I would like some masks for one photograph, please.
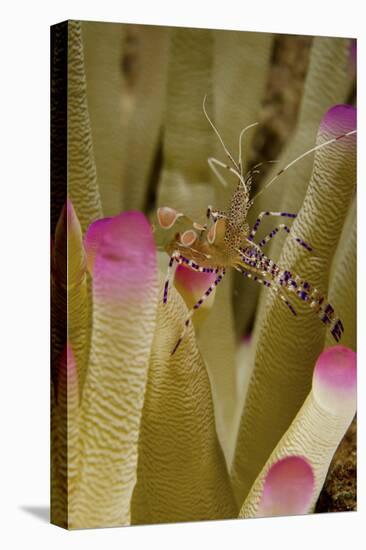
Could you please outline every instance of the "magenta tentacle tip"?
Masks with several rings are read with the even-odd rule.
[[[313,470],[309,462],[304,457],[298,456],[287,456],[274,463],[270,468],[265,478],[262,494],[257,513],[257,517],[262,517],[304,514],[308,512],[310,507],[314,492],[315,482]]]
[[[328,139],[333,137],[337,137],[343,134],[357,129],[357,111],[354,106],[345,104],[339,104],[334,106],[333,106],[326,112],[321,121],[320,128],[321,133],[326,134]],[[344,139],[356,141],[355,134]]]
[[[195,271],[183,265],[178,265],[175,274],[175,283],[180,287],[193,295],[199,295],[198,298],[212,283],[216,277],[215,273],[206,272],[206,273]]]
[[[102,233],[100,243],[98,250],[107,260],[126,260],[134,258],[136,256],[142,256],[144,252],[149,253],[155,250],[154,240],[153,239],[151,226],[146,218],[141,212],[135,211],[128,211],[120,214],[110,219],[109,222],[99,225]]]
[[[135,211],[124,212],[114,217],[97,220],[91,224],[86,232],[84,239],[84,245],[87,256],[87,263],[89,272],[93,274],[96,256],[100,253],[107,259],[121,260],[130,258],[131,260],[137,256],[143,256],[144,253],[150,255],[155,252],[155,248],[151,226],[145,216],[141,212]]]
[[[355,409],[356,401],[357,384],[356,361],[356,354],[353,350],[340,345],[328,348],[321,353],[316,363],[313,376],[313,395],[317,402],[324,408],[336,414],[338,414],[345,409],[351,412]]]
[[[101,241],[103,237],[106,226],[112,218],[107,217],[96,221],[91,224],[87,230],[85,234],[84,241],[84,248],[86,253],[87,259],[87,265],[89,273],[92,275],[94,266],[95,257]]]
[[[89,227],[84,242],[87,252],[89,269],[93,276],[94,290],[101,298],[113,301],[128,299],[138,301],[149,291],[150,285],[156,275],[156,249],[151,226],[144,214],[134,211],[128,211],[111,218],[97,221]]]

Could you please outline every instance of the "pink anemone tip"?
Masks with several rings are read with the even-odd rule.
[[[84,247],[86,254],[88,271],[92,276],[96,254],[102,239],[106,226],[112,218],[108,217],[96,221],[91,224],[88,228],[85,234],[84,239]]]
[[[122,300],[139,301],[145,299],[151,290],[151,285],[156,275],[156,250],[150,223],[142,213],[137,211],[127,211],[109,219],[100,220],[92,224],[88,229],[85,241],[88,252],[88,263],[93,275],[93,292],[98,295],[99,300],[106,300],[116,305]]]
[[[213,282],[217,276],[217,274],[213,272],[204,273],[195,271],[183,265],[179,265],[176,270],[174,283],[176,288],[183,298],[188,308],[192,308],[197,301],[202,297]],[[206,309],[211,307],[214,299],[215,291],[213,291],[209,297],[203,303],[200,309]]]
[[[313,375],[312,391],[315,399],[320,406],[325,409],[334,414],[339,414],[347,410],[354,411],[356,404],[357,378],[356,373],[356,354],[353,350],[340,345],[328,348],[321,353],[316,363]]]
[[[339,104],[333,106],[326,112],[321,121],[320,128],[320,134],[328,139],[340,136],[344,134],[357,129],[357,111],[354,106],[345,104]],[[351,135],[341,139],[340,142],[354,144],[356,140],[356,134]]]
[[[314,494],[315,481],[312,467],[304,457],[298,456],[289,456],[276,461],[270,468],[265,478],[262,494],[257,513],[257,517],[261,517],[282,516],[304,514],[308,512]]]

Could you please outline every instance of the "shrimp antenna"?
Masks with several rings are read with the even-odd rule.
[[[249,170],[248,171],[245,177],[245,183],[248,183],[248,180],[250,180],[253,173],[260,173],[260,170],[257,169],[261,167],[264,165],[268,164],[272,164],[279,163],[279,161],[277,160],[266,160],[268,161],[263,161],[256,164]]]
[[[225,152],[232,163],[237,170],[238,171],[240,171],[239,167],[235,161],[231,154],[227,148],[217,129],[212,121],[209,116],[206,109],[206,105],[207,93],[204,97],[203,102],[203,111],[209,123],[213,129],[219,140]]]
[[[260,123],[256,122],[249,125],[243,129],[241,131],[239,137],[239,155],[238,168],[240,171],[241,176],[243,177],[242,155],[242,139],[245,133],[250,129],[258,125]]]
[[[276,174],[251,200],[252,204],[265,190],[269,188],[272,183],[276,180],[286,171],[292,166],[299,161],[305,157],[316,151],[333,143],[341,139],[357,133],[356,129],[340,135],[334,138],[332,138],[320,144],[315,146],[309,150],[303,153],[289,163]]]

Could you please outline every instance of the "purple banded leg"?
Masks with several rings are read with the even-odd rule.
[[[297,241],[295,242],[299,243],[302,246],[307,250],[310,252],[314,251],[313,250],[313,248],[308,244],[300,238],[296,237],[293,238]]]
[[[253,240],[255,235],[264,216],[272,216],[281,217],[296,218],[298,214],[294,214],[285,212],[278,212],[264,211],[259,214],[257,219],[254,225],[248,238],[251,242]]]
[[[242,251],[238,249],[241,259],[245,264],[253,268],[259,269],[261,258],[257,256],[256,250],[252,253],[247,254],[246,251]]]
[[[167,303],[169,286],[171,283],[174,277],[176,265],[175,266],[174,262],[180,263],[179,252],[175,251],[170,258],[170,261],[169,261],[167,274],[164,286],[163,299],[163,303],[165,304]]]
[[[342,336],[344,329],[342,322],[339,318],[334,318],[335,311],[331,304],[327,303],[323,307],[324,298],[320,296],[310,304],[310,306],[316,308],[319,316],[321,320],[329,329],[332,335],[336,342],[339,342]]]
[[[321,319],[323,323],[327,325],[331,325],[333,320],[334,310],[332,306],[328,302],[319,314]]]
[[[341,339],[344,329],[341,319],[334,319],[334,308],[328,302],[319,312],[320,318],[324,324],[328,326],[334,339],[337,343]]]
[[[331,329],[331,333],[336,342],[339,342],[341,338],[344,331],[344,328],[342,323],[340,319],[338,319],[334,321],[332,326]]]
[[[180,255],[178,257],[179,262],[178,263],[182,265],[185,265],[196,271],[203,273],[218,273],[220,269],[216,268],[208,268],[203,267],[196,263],[192,260],[190,260]]]
[[[243,275],[259,283],[272,290],[277,294],[290,310],[292,314],[296,316],[297,315],[296,311],[292,305],[287,299],[281,292],[279,288],[275,285],[271,284],[271,283],[260,278],[256,275],[252,273],[238,269]]]
[[[343,325],[341,319],[334,319],[334,309],[331,304],[327,303],[323,306],[324,299],[315,288],[312,290],[308,282],[304,281],[300,290],[296,292],[297,296],[302,300],[309,303],[310,307],[315,310],[323,323],[328,326],[331,333],[336,342],[339,342],[344,331]],[[305,289],[311,289],[311,292],[307,293]]]
[[[187,331],[192,317],[195,311],[201,307],[204,302],[210,295],[216,286],[220,283],[223,278],[225,274],[225,270],[222,270],[221,272],[215,280],[205,292],[202,296],[195,304],[189,312],[185,321],[183,331],[181,335],[177,341],[173,350],[170,355],[172,355],[176,352],[184,337]]]
[[[266,244],[282,229],[288,233],[290,233],[290,228],[284,224],[281,224],[276,227],[258,243],[259,247],[261,247],[261,248]]]
[[[266,244],[282,229],[287,233],[290,234],[290,228],[284,224],[279,224],[281,225],[276,226],[270,233],[261,240],[258,244],[261,248]],[[311,252],[313,248],[300,238],[294,237],[294,238],[298,243],[309,251]]]

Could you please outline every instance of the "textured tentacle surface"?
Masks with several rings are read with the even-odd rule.
[[[68,217],[63,223],[63,230],[65,234],[67,233],[67,303],[68,327],[68,341],[72,348],[76,363],[78,375],[78,384],[81,395],[86,374],[89,351],[89,346],[90,332],[89,328],[91,304],[89,302],[89,296],[86,272],[86,255],[84,249],[82,238],[81,227],[72,204],[70,200],[68,200],[64,210],[64,215]]]
[[[131,74],[135,70],[136,75],[129,79],[127,74],[124,83],[123,96],[124,138],[123,147],[122,209],[140,209],[145,210],[149,205],[149,194],[156,189],[158,177],[154,172],[155,166],[159,159],[162,133],[164,129],[164,109],[167,99],[167,83],[169,54],[171,46],[171,28],[153,26],[149,27],[135,26],[133,32],[134,40],[137,45],[131,64],[135,63],[136,68],[132,67]]]
[[[295,135],[291,138],[288,146],[281,156],[279,162],[267,176],[266,181],[270,180],[278,170],[314,145],[319,125],[324,113],[334,105],[346,102],[350,91],[349,66],[349,40],[320,37],[314,37],[309,64],[309,68],[304,88]],[[265,192],[256,203],[256,207],[259,211],[268,209],[268,200],[271,200],[271,210],[284,210],[297,213],[305,196],[313,166],[313,157],[309,156],[295,165],[272,186],[269,195]],[[271,254],[277,256],[282,247],[274,243],[271,247]]]
[[[271,34],[215,31],[214,36],[214,63],[213,67],[214,105],[215,122],[230,152],[237,158],[238,152],[238,136],[243,128],[258,121],[259,113],[264,92],[268,77],[271,56],[273,45],[273,38]],[[254,311],[247,306],[253,291],[239,275],[235,274],[223,284],[231,289],[222,298],[227,299],[234,289],[236,298],[228,320],[236,333],[240,335]],[[233,191],[235,183],[235,178],[228,178],[230,185],[226,188],[218,187],[218,197],[217,208],[225,209]],[[245,136],[242,147],[245,172],[256,130],[252,129]],[[216,316],[212,319],[212,323],[217,322],[218,312],[228,306],[218,298],[216,309]],[[219,158],[227,161],[219,143],[216,142],[215,155]],[[235,323],[232,317],[235,311]]]
[[[163,153],[165,161],[158,190],[158,205],[171,205],[197,222],[204,223],[208,204],[216,205],[218,184],[212,184],[207,159],[212,155],[214,136],[208,121],[202,116],[202,89],[210,97],[212,89],[213,51],[214,40],[212,31],[188,29],[173,29],[168,74],[168,91],[166,108]],[[229,443],[227,437],[230,432],[234,412],[232,395],[235,395],[235,372],[230,367],[234,362],[234,338],[231,298],[230,273],[215,296],[215,303],[199,336],[199,345],[209,370],[215,405],[215,414],[219,436],[227,457],[229,456]],[[223,361],[228,366],[225,373],[222,368]]]
[[[150,361],[149,373],[139,439],[138,481],[133,495],[132,508],[132,523],[154,523],[226,518],[235,517],[237,512],[223,454],[217,439],[209,381],[204,363],[196,346],[193,329],[189,328],[187,334],[174,355],[170,354],[179,336],[187,311],[181,299],[173,287],[167,304],[159,302],[156,328]]]
[[[313,510],[326,476],[333,455],[351,422],[356,410],[356,357],[353,351],[342,346],[338,346],[325,350],[318,358],[314,372],[312,384],[312,389],[293,422],[271,454],[269,458],[254,484],[240,512],[239,517],[253,517],[259,515],[278,515],[302,513],[308,513]],[[286,505],[287,496],[286,490],[300,493],[299,486],[286,486],[286,478],[290,473],[284,472],[282,478],[282,486],[278,487],[277,500],[273,506],[265,508],[263,500],[269,497],[265,493],[265,479],[273,466],[281,460],[296,456],[300,456],[306,459],[312,470],[314,478],[314,484],[306,482],[310,492],[304,487],[300,509],[295,502],[293,507]]]
[[[168,57],[170,29],[162,27],[132,25],[108,24],[96,22],[82,22],[88,100],[98,180],[103,183],[100,188],[102,202],[105,215],[115,215],[123,209],[144,209],[146,205],[150,178],[162,126],[162,117],[166,86],[167,61]]]
[[[121,195],[122,191],[121,180],[123,144],[123,135],[121,105],[121,90],[123,81],[121,67],[121,60],[124,54],[123,47],[127,28],[118,24],[111,24],[83,21],[81,25],[87,87],[86,89],[88,110],[90,114],[90,121],[96,169],[98,177],[100,196],[104,214],[109,216],[118,214],[121,209]]]
[[[308,71],[306,79],[295,132],[289,141],[288,145],[279,158],[279,162],[267,175],[263,183],[270,181],[277,171],[298,156],[313,146],[321,119],[326,111],[335,104],[346,102],[350,91],[349,64],[349,39],[338,39],[323,37],[314,37],[311,50]],[[270,209],[297,213],[305,196],[313,165],[313,156],[308,156],[295,165],[287,172],[272,186],[268,192],[264,192],[255,203],[249,215],[250,224],[254,224],[255,216],[258,212]],[[268,250],[268,255],[274,259],[278,259],[284,242],[284,237],[280,236],[272,241]],[[249,304],[242,319],[253,316],[255,307],[257,303],[255,296],[259,296],[259,289],[247,291],[252,294],[248,297]]]
[[[356,264],[355,135],[342,139],[293,165],[290,161],[313,146],[320,119],[330,106],[347,100],[355,75],[348,39],[313,38],[310,59],[295,131],[280,161],[264,182],[290,163],[277,182],[257,198],[245,221],[248,191],[233,194],[237,180],[238,137],[243,127],[266,118],[273,107],[273,73],[278,67],[271,34],[70,21],[60,25],[53,35],[52,110],[52,204],[51,225],[52,375],[51,379],[52,521],[67,528],[78,528],[306,513],[312,511],[334,451],[354,414],[355,376],[324,362],[312,376],[314,361],[324,347],[335,344],[326,319],[320,322],[314,287],[342,321],[345,331],[338,351],[356,347],[355,294]],[[354,109],[343,105],[330,110],[320,125],[318,143],[349,130],[355,123]],[[173,244],[181,243],[164,290],[168,259],[156,253],[151,227],[141,212],[160,206],[152,227],[159,247],[173,253]],[[267,151],[268,130],[259,134],[252,127],[243,137],[244,173],[253,148]],[[264,219],[251,243],[244,244],[247,226],[264,210]],[[201,108],[206,94],[205,108],[236,162],[228,158]],[[255,319],[254,334],[237,351],[236,336],[247,332]],[[199,258],[210,258],[211,250],[217,260],[208,270],[199,265]],[[223,271],[226,277],[217,290],[206,292]],[[239,256],[231,262],[225,252],[227,244]],[[208,157],[220,173],[219,181],[209,170]],[[277,210],[283,219],[275,218],[271,226],[267,214]],[[157,262],[164,265],[159,288]],[[259,164],[248,178],[254,186]],[[257,281],[264,288],[257,303]]]
[[[68,26],[68,125],[67,129],[68,137],[68,192],[77,213],[83,233],[92,222],[103,217],[96,172],[86,90],[86,84],[82,38],[81,23],[76,21],[69,21]]]
[[[79,383],[79,389],[81,393],[87,367],[90,334],[89,327],[89,302],[86,272],[86,257],[82,240],[81,227],[72,203],[68,199],[62,210],[55,231],[55,240],[52,252],[52,273],[51,286],[52,308],[52,359],[54,364],[58,364],[60,355],[64,349],[67,341],[72,345],[77,364]]]
[[[233,480],[238,500],[243,500],[273,447],[289,425],[310,388],[312,367],[324,344],[324,328],[316,315],[304,304],[299,304],[296,319],[284,308],[280,308],[275,297],[268,295],[263,298],[257,317],[254,337],[257,348],[254,367],[241,422],[233,470]],[[302,208],[294,223],[294,231],[313,245],[317,253],[311,254],[291,240],[287,241],[279,262],[290,270],[299,273],[317,288],[327,290],[330,264],[338,241],[349,204],[354,192],[355,180],[355,135],[343,140],[337,141],[332,148],[319,150],[315,160],[314,169],[307,195]],[[348,106],[338,106],[328,111],[321,124],[318,136],[319,140],[327,139],[329,135],[338,135],[355,127],[355,109]]]
[[[329,300],[334,306],[341,318],[345,327],[345,332],[341,343],[356,351],[356,302],[357,252],[356,248],[357,242],[357,218],[356,197],[354,197],[348,213],[342,233],[333,262],[329,285]],[[327,333],[326,340],[326,345],[332,345],[331,335]]]
[[[207,205],[214,202],[214,188],[209,185],[209,171],[207,160],[211,153],[212,133],[210,127],[202,114],[202,90],[209,94],[211,87],[212,51],[212,34],[210,30],[172,29],[167,82],[167,98],[164,116],[164,132],[163,151],[164,163],[158,189],[158,206],[172,206],[196,221],[203,223]]]
[[[214,53],[213,70],[214,106],[214,121],[227,147],[234,158],[238,158],[238,136],[243,128],[258,121],[259,112],[264,91],[268,76],[270,59],[273,45],[273,36],[269,33],[244,33],[236,31],[219,31],[214,31],[214,42],[213,49]],[[227,180],[233,183],[226,188],[219,187],[217,208],[226,208],[227,204],[230,199],[236,183],[235,177]],[[243,159],[247,163],[255,130],[250,130],[245,136],[243,144]],[[215,156],[223,160],[228,161],[218,141],[215,141]],[[244,85],[250,81],[250,85]]]
[[[79,394],[78,375],[75,358],[71,345],[67,342],[57,364],[56,380],[51,389],[51,424],[52,428],[51,449],[52,454],[51,483],[52,490],[51,513],[52,521],[60,524],[67,529],[70,525],[69,509],[73,506],[79,470],[80,456],[79,433]]]
[[[137,444],[150,351],[154,328],[157,299],[157,278],[155,249],[149,224],[141,213],[129,212],[113,218],[101,227],[102,235],[96,253],[93,271],[93,329],[89,367],[84,387],[81,414],[81,450],[82,458],[77,500],[74,510],[70,511],[72,527],[87,527],[120,525],[129,524],[131,494],[136,481]]]

